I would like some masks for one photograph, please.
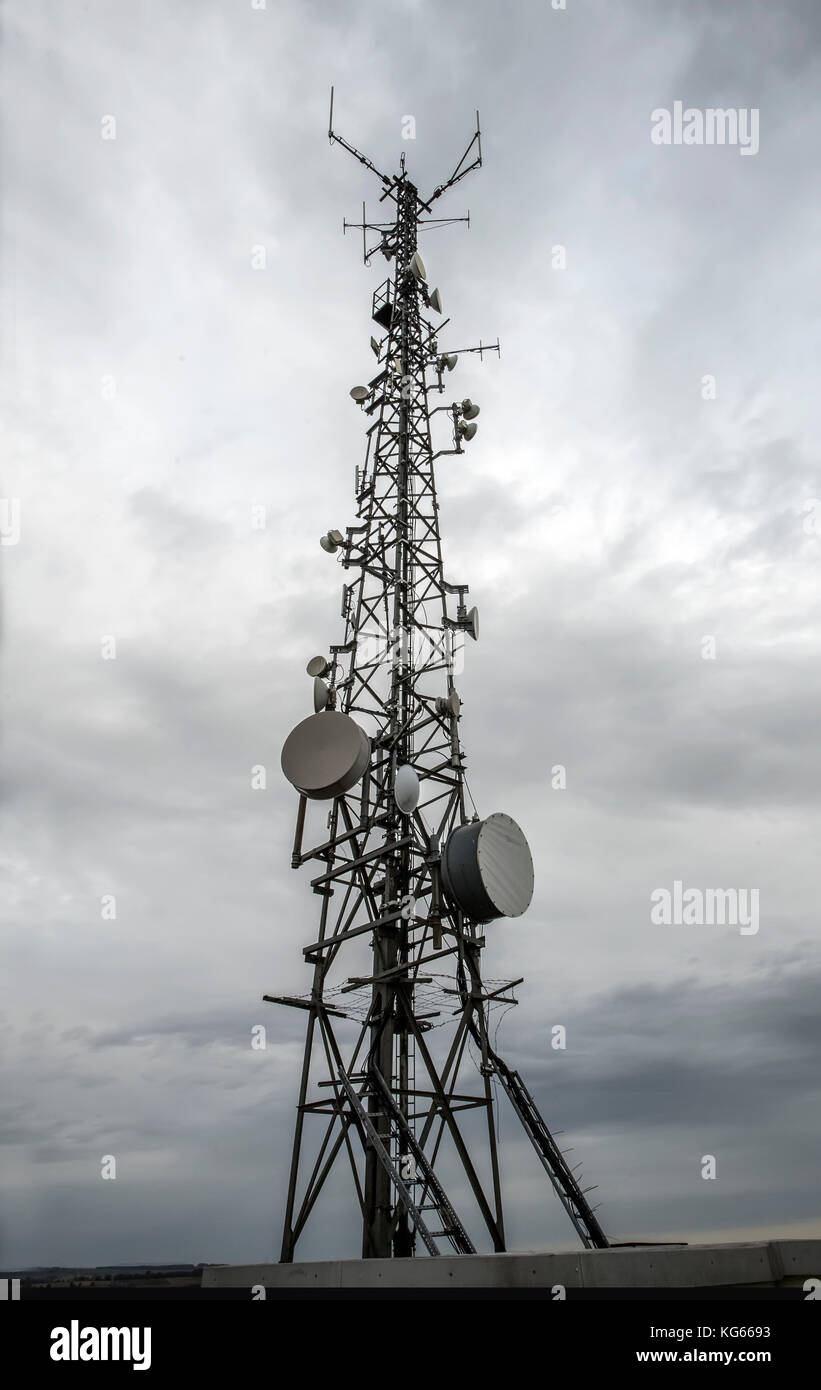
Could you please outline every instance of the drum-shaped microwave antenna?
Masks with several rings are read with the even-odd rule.
[[[443,884],[450,899],[473,921],[486,922],[502,917],[517,917],[524,913],[532,899],[534,880],[532,857],[523,832],[510,817],[502,813],[495,813],[483,820],[474,821],[453,830],[446,841],[442,854],[441,865]]]
[[[397,807],[403,814],[410,815],[415,809],[418,803],[420,792],[420,784],[418,775],[412,766],[405,764],[397,769],[394,781],[394,797]]]
[[[447,697],[437,697],[436,702],[436,708],[438,713],[451,715],[458,718],[461,710],[461,703],[460,698],[454,687]]]
[[[351,398],[356,402],[360,404],[368,399],[370,392],[367,386],[354,386],[350,391]]]
[[[306,666],[306,671],[309,676],[314,677],[323,677],[329,673],[330,665],[324,656],[315,656],[310,659]]]
[[[327,710],[308,717],[296,726],[285,741],[281,756],[282,771],[291,784],[310,799],[327,800],[343,794],[352,788],[364,775],[370,759],[370,741],[359,725],[347,715],[337,711]]]

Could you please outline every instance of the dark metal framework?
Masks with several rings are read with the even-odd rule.
[[[311,886],[320,899],[317,937],[303,952],[314,973],[306,997],[264,996],[308,1011],[281,1257],[289,1262],[337,1157],[346,1153],[361,1214],[363,1257],[411,1256],[420,1244],[437,1256],[442,1241],[461,1254],[476,1249],[441,1184],[446,1155],[463,1193],[470,1192],[494,1251],[506,1249],[494,1106],[494,1085],[505,1091],[585,1246],[608,1245],[594,1213],[520,1078],[494,1051],[488,1034],[491,1009],[515,1002],[509,991],[521,981],[482,981],[482,928],[445,899],[440,874],[440,849],[451,829],[467,822],[465,760],[459,734],[460,704],[454,681],[472,623],[464,602],[469,586],[445,582],[433,461],[442,454],[463,452],[464,411],[460,401],[433,408],[430,396],[443,393],[448,369],[430,314],[430,295],[424,280],[409,270],[419,231],[434,222],[469,220],[431,218],[432,203],[482,163],[480,123],[452,176],[424,199],[404,171],[390,178],[333,131],[333,91],[328,135],[377,175],[394,213],[390,221],[361,224],[365,264],[378,250],[393,266],[393,273],[374,293],[371,315],[381,331],[377,372],[360,407],[370,417],[364,465],[356,470],[357,525],[349,526],[336,555],[343,571],[342,608],[345,639],[328,650],[330,705],[354,717],[371,739],[372,761],[360,786],[334,799],[317,843],[305,849],[307,800],[301,795],[291,865],[316,864]],[[411,815],[400,811],[394,798],[394,774],[411,763],[421,781],[419,804]],[[453,447],[434,452],[430,423],[438,409],[451,418]],[[479,1088],[464,1088],[466,1053],[478,1064]],[[308,1119],[324,1125],[309,1156],[305,1130]],[[364,959],[360,974],[346,974],[356,954]],[[340,1041],[350,1021],[357,1025],[353,1040]],[[497,344],[448,352],[499,351]],[[368,250],[367,231],[378,239]]]

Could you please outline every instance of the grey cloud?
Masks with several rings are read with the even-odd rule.
[[[817,5],[716,4],[519,6],[414,3],[167,7],[151,18],[95,1],[73,13],[15,2],[5,10],[2,264],[6,495],[22,498],[22,541],[3,550],[4,1081],[3,1263],[275,1258],[294,1114],[303,1017],[262,1003],[262,993],[306,991],[317,901],[289,863],[295,799],[278,774],[281,740],[311,702],[304,661],[339,638],[340,571],[316,543],[324,528],[353,522],[352,471],[363,455],[362,420],[347,392],[369,367],[369,297],[378,279],[340,223],[379,206],[371,176],[325,140],[328,88],[335,82],[339,130],[389,171],[403,151],[422,188],[449,174],[481,108],[485,168],[451,195],[447,211],[472,223],[426,233],[424,255],[453,320],[443,337],[456,347],[501,336],[501,359],[464,356],[448,387],[481,402],[480,431],[465,455],[438,463],[446,574],[469,583],[483,623],[460,678],[470,785],[481,811],[507,809],[528,830],[538,875],[528,916],[488,931],[487,973],[528,977],[498,1039],[599,1185],[607,1222],[623,1235],[757,1229],[790,1221],[817,1233],[817,1043],[818,538],[803,530],[803,502],[818,495],[813,142],[819,119]],[[648,893],[678,876],[694,884],[761,884],[760,937],[650,929]],[[673,101],[761,106],[761,152],[653,147],[650,110]],[[501,1118],[511,1241],[568,1243],[567,1224],[508,1114]],[[356,1217],[341,1176],[304,1251],[326,1257],[357,1247]],[[550,1053],[545,1029],[556,1018],[572,1030],[567,1054]],[[723,1179],[702,1183],[696,1161],[713,1143]],[[120,1150],[122,1180],[100,1181],[100,1154]],[[268,1050],[251,1053],[249,1028],[266,1024]],[[117,141],[100,140],[100,118],[117,115]],[[104,633],[117,634],[117,661],[100,660]],[[717,400],[701,401],[700,378],[716,373]],[[250,768],[267,767],[267,790],[251,790]],[[417,140],[401,140],[403,114],[416,115]],[[717,661],[702,661],[700,640],[717,636]],[[551,269],[553,245],[567,246],[567,271]],[[567,790],[550,787],[554,764],[567,766]],[[117,896],[116,920],[100,917],[106,893]],[[267,507],[265,529],[251,529],[251,507]],[[266,246],[266,270],[250,268],[255,245]]]

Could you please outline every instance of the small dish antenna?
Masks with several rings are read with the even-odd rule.
[[[447,354],[442,357],[441,362],[442,366],[449,371],[453,370],[457,364],[458,358],[458,354]]]
[[[344,542],[344,538],[341,532],[336,529],[332,529],[320,538],[320,546],[328,553],[334,553]]]
[[[478,427],[475,422],[461,422],[456,430],[459,436],[467,441],[472,440],[476,434]]]
[[[319,713],[327,708],[329,702],[330,694],[329,688],[323,679],[317,675],[313,681],[313,700],[315,713]]]
[[[474,606],[468,612],[465,622],[466,629],[473,639],[478,642],[479,632],[479,620],[478,609]]]
[[[322,656],[315,656],[310,659],[307,664],[306,669],[307,674],[311,677],[323,677],[329,673],[330,666],[327,660]]]
[[[417,250],[411,257],[406,268],[417,282],[422,283],[426,281],[427,275],[425,267],[421,257]]]
[[[441,315],[443,311],[442,306],[441,296],[437,287],[431,293],[429,297],[429,302],[430,306],[436,313]]]
[[[465,419],[470,420],[475,419],[480,412],[480,407],[467,398],[461,402],[462,414]]]
[[[350,396],[356,403],[361,404],[368,399],[370,393],[368,388],[363,386],[354,386],[350,391]]]
[[[437,697],[436,702],[436,708],[438,713],[443,714],[448,714],[458,718],[461,710],[461,703],[460,698],[456,690],[452,689],[448,696],[444,697]]]
[[[378,360],[380,353],[380,345],[378,341],[372,336],[370,338],[370,345],[372,350],[377,358]]]
[[[420,784],[418,775],[411,765],[401,765],[397,770],[394,781],[394,798],[399,811],[406,815],[412,814],[418,803],[420,792]]]

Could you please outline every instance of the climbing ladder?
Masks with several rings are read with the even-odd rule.
[[[584,1194],[593,1188],[582,1190],[573,1172],[546,1125],[529,1091],[517,1072],[509,1068],[497,1054],[488,1048],[490,1068],[498,1077],[529,1137],[556,1192],[586,1248],[608,1248],[609,1242]]]
[[[441,1253],[436,1243],[437,1238],[446,1238],[457,1254],[472,1254],[477,1252],[416,1138],[405,1116],[397,1105],[384,1078],[376,1068],[356,1079],[364,1082],[365,1089],[373,1081],[382,1108],[381,1112],[368,1112],[362,1102],[367,1090],[357,1093],[353,1078],[340,1066],[338,1070],[341,1083],[367,1142],[372,1145],[380,1162],[389,1174],[399,1197],[430,1255],[438,1257]],[[384,1144],[373,1122],[375,1117],[388,1119],[402,1136],[407,1153],[404,1161],[413,1160],[414,1176],[403,1177]],[[407,1183],[420,1180],[423,1184],[423,1201],[419,1206],[415,1202]],[[435,1213],[442,1228],[431,1232],[425,1220],[426,1213]]]

